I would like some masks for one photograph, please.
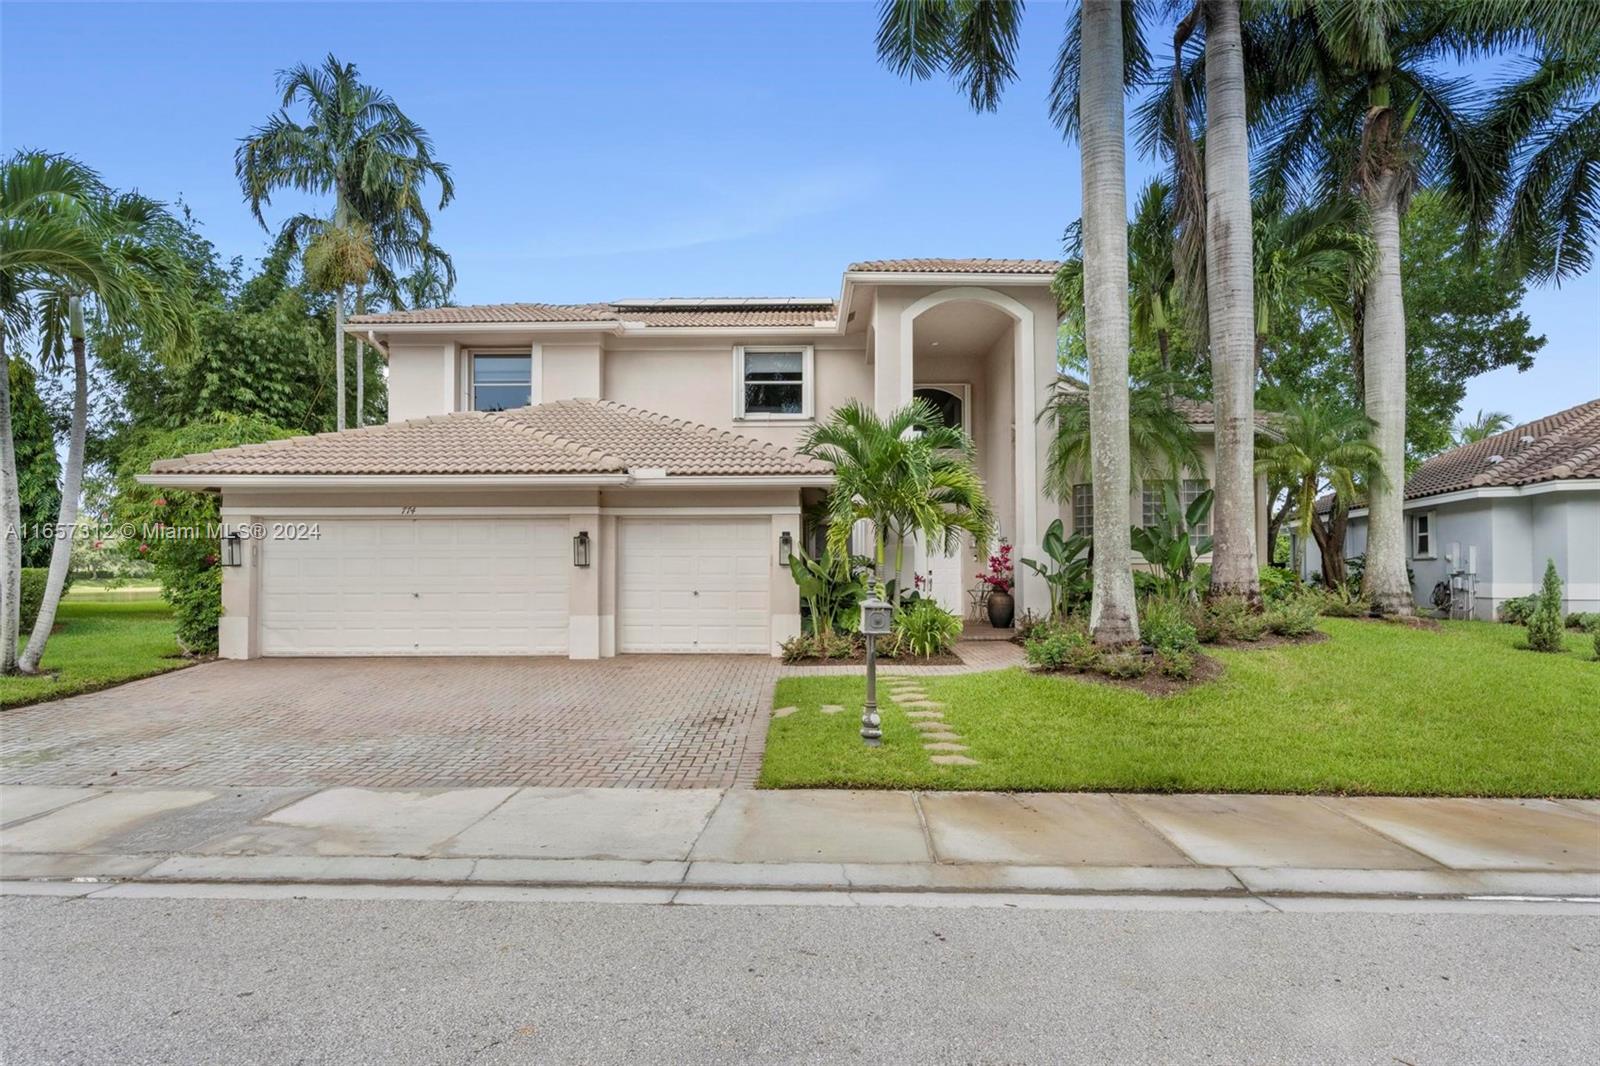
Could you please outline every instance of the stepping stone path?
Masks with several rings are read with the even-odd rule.
[[[772,712],[772,718],[781,718],[795,713],[799,709],[793,705],[776,709]]]
[[[978,765],[978,761],[962,753],[969,750],[962,737],[943,720],[944,703],[930,700],[918,680],[905,677],[890,677],[886,682],[892,701],[903,708],[913,727],[920,732],[924,749],[930,753],[930,762],[942,766],[967,766]]]
[[[820,713],[829,715],[841,713],[845,708],[841,705],[823,705],[819,708]]]

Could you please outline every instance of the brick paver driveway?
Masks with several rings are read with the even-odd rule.
[[[666,787],[722,787],[752,784],[759,770],[772,686],[780,668],[776,660],[755,656],[626,656],[592,663],[553,659],[274,659],[206,664],[97,693],[0,713],[0,783],[80,785],[453,787],[479,785]]]

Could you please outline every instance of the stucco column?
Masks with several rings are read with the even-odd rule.
[[[595,548],[596,564],[599,568],[598,609],[599,656],[606,659],[617,655],[616,602],[619,567],[618,520],[614,515],[602,514],[596,516],[598,533]]]
[[[769,574],[771,655],[781,655],[781,643],[801,633],[801,612],[799,591],[791,573],[779,560],[779,546],[782,535],[787,532],[797,549],[801,544],[801,513],[797,506],[793,512],[774,513],[771,517],[771,527],[769,540],[771,565]]]
[[[254,539],[244,539],[241,550],[242,562],[239,567],[222,567],[222,613],[218,626],[219,657],[227,659],[252,659],[260,656],[258,632],[259,626],[259,573],[261,544]],[[225,530],[248,526],[254,521],[249,515],[238,515],[223,511],[222,523]]]
[[[569,659],[595,659],[601,656],[600,594],[602,562],[598,509],[591,509],[587,513],[576,512],[569,515],[569,536],[575,538],[586,532],[590,542],[590,565],[585,567],[572,566],[569,587]]]

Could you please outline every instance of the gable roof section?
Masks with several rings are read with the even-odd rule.
[[[1407,480],[1404,497],[1406,501],[1479,488],[1524,486],[1562,480],[1600,478],[1600,399],[1596,399],[1474,442],[1456,447],[1424,460]],[[1327,513],[1334,501],[1330,493],[1316,500],[1318,513]],[[1357,500],[1353,507],[1366,507],[1365,500]]]
[[[1495,486],[1521,486],[1551,481],[1581,478],[1600,478],[1600,399],[1596,399],[1475,442],[1447,450],[1423,462],[1406,482],[1407,500],[1467,489]]]
[[[624,475],[633,470],[662,470],[668,476],[817,476],[832,473],[828,465],[776,445],[608,401],[568,400],[494,413],[464,412],[218,450],[153,463],[152,474],[215,475]]]

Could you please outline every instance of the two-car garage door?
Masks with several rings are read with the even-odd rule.
[[[316,536],[263,540],[261,558],[261,651],[267,655],[479,654],[484,655],[566,654],[571,553],[567,520],[474,518],[380,519],[308,521]]]
[[[260,649],[264,655],[528,655],[568,653],[572,565],[571,526],[565,518],[454,517],[308,520],[316,536],[262,541],[260,560]],[[623,517],[617,518],[615,553],[593,552],[595,567],[614,557],[616,645],[618,652],[770,653],[771,521],[766,517]]]

